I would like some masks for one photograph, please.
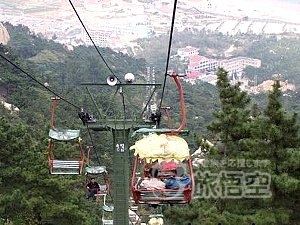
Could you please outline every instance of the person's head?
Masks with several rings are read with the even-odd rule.
[[[180,166],[181,167],[177,167],[175,171],[175,175],[179,177],[183,176],[184,174],[184,168]]]
[[[150,168],[149,171],[149,172],[151,176],[152,177],[157,178],[158,176],[158,169],[154,168]]]
[[[91,181],[93,184],[95,182],[95,178],[91,178],[90,182]]]

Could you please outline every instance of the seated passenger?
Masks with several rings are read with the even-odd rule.
[[[175,189],[186,188],[191,182],[191,178],[188,176],[184,175],[184,171],[183,167],[177,167],[175,171],[175,176],[173,176],[169,178],[165,181],[165,188],[170,189]]]
[[[174,171],[179,165],[179,164],[173,161],[168,161],[170,162],[163,162],[162,165],[162,171]]]
[[[98,183],[96,182],[95,178],[91,178],[90,182],[86,185],[87,191],[88,189],[88,194],[87,199],[92,198],[95,200],[96,200],[95,194],[97,194],[100,189],[100,187]]]
[[[148,221],[148,225],[163,225],[164,224],[163,219],[164,218],[152,218]]]
[[[150,171],[151,167],[153,169],[157,169],[159,171],[161,170],[161,166],[159,162],[158,161],[157,159],[156,161],[149,163],[145,164],[144,169],[145,178],[146,177],[151,177],[152,175],[151,176]]]
[[[158,169],[154,168],[150,168],[149,172],[150,178],[144,178],[140,185],[142,189],[143,188],[152,190],[155,189],[164,189],[165,187],[165,183],[156,177],[158,177]]]

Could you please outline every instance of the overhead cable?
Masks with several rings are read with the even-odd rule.
[[[172,41],[173,31],[174,29],[175,19],[177,4],[177,0],[174,0],[174,4],[172,16],[171,28],[170,33],[168,49],[167,59],[166,64],[164,80],[163,85],[161,97],[159,108],[159,112],[162,106],[162,103],[164,95],[165,88],[166,84],[166,79],[168,75],[168,70],[170,57]]]
[[[69,0],[69,2],[73,9],[80,22],[89,38],[97,52],[101,58],[108,69],[111,73],[111,74],[115,76],[117,80],[121,83],[120,79],[116,76],[104,58],[100,52],[98,48],[92,38],[83,22],[80,17],[78,13],[71,0]]]
[[[46,89],[53,94],[58,97],[62,100],[66,102],[74,107],[78,109],[82,109],[81,108],[72,103],[66,99],[62,97],[61,96],[39,81],[34,77],[28,73],[20,67],[6,57],[1,54],[0,55],[1,59],[2,58],[19,70],[25,74],[29,77],[34,81],[45,88]]]
[[[35,82],[42,86],[50,92],[61,99],[62,100],[66,102],[74,107],[78,109],[82,109],[81,108],[72,103],[53,91],[48,87],[43,84],[35,78],[20,67],[10,60],[1,54],[0,55],[1,59],[2,58],[12,65],[16,68],[18,69],[29,77]],[[91,135],[90,130],[87,124],[88,132],[89,136],[91,140],[92,146],[95,146],[94,143],[93,139]],[[95,152],[99,166],[100,164],[101,166],[99,157],[96,151]]]
[[[88,128],[88,123],[87,126],[86,124],[88,132],[91,142],[91,143],[93,147],[97,160],[99,165],[101,165],[100,159],[97,153],[97,152],[94,147],[95,146],[94,143],[90,130],[89,126]]]

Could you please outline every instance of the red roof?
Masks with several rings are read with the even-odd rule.
[[[198,55],[194,55],[190,57],[189,62],[191,64],[199,64],[199,62],[203,61],[207,61],[208,59],[208,58]]]
[[[200,77],[204,76],[204,73],[203,73],[199,71],[190,71],[190,72],[186,74],[186,79],[196,79]]]

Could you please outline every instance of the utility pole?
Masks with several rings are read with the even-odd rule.
[[[142,119],[137,118],[127,119],[125,114],[122,118],[116,118],[112,119],[103,117],[104,118],[94,123],[89,123],[88,128],[94,131],[108,131],[112,133],[113,141],[113,147],[112,145],[113,153],[113,171],[112,178],[113,202],[114,206],[113,213],[113,225],[129,225],[129,215],[128,211],[129,209],[130,183],[131,177],[129,171],[129,135],[131,130],[138,130],[136,129],[147,127],[147,124],[143,123]],[[108,83],[104,84],[90,83],[86,83],[80,84],[86,86],[92,86],[102,85],[110,86],[114,89],[117,88],[121,88],[122,92],[123,92],[122,88],[130,86],[149,86],[154,87],[153,92],[157,89],[155,88],[162,85],[160,84],[150,84],[118,83],[108,79]],[[100,115],[101,110],[93,100],[93,102],[97,110]],[[92,94],[89,91],[89,93],[92,98]],[[143,115],[143,112],[139,114],[139,115]],[[149,128],[151,125],[148,125]]]

